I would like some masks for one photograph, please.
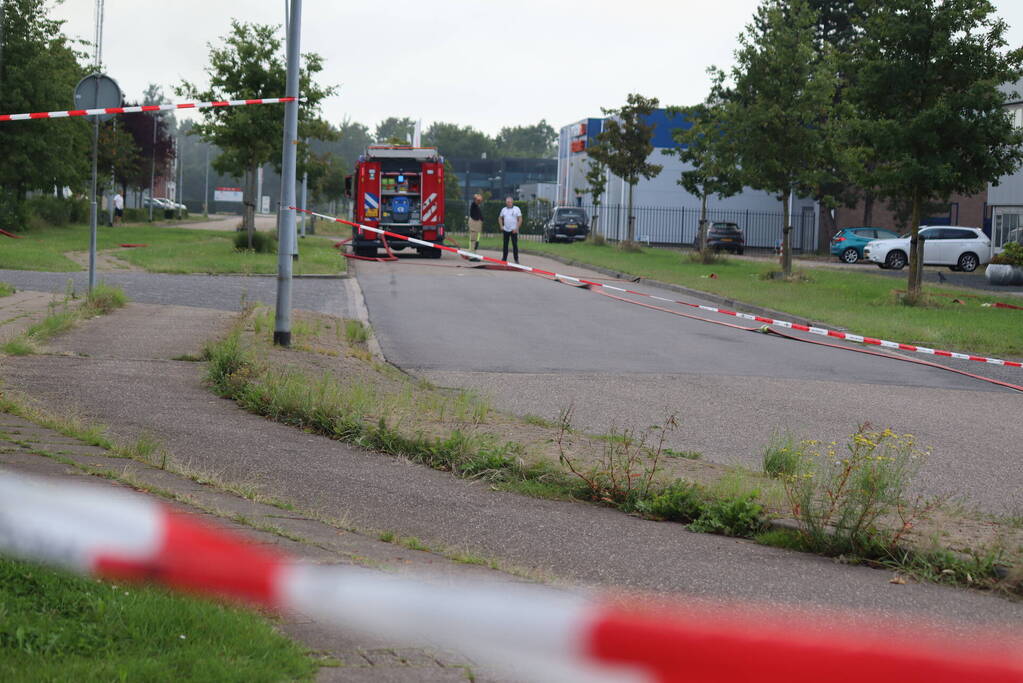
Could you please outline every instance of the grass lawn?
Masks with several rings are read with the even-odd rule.
[[[522,242],[519,246],[534,252],[549,253],[635,275],[672,283],[801,316],[859,334],[949,350],[1015,357],[1023,356],[1023,311],[981,307],[981,303],[1006,299],[995,292],[975,298],[979,292],[927,284],[924,290],[930,297],[927,305],[907,306],[899,302],[893,290],[905,288],[905,281],[864,272],[849,272],[800,264],[797,268],[809,276],[809,281],[795,282],[762,279],[763,273],[779,269],[775,263],[727,259],[721,263],[706,265],[691,262],[686,254],[670,249],[644,248],[641,253],[628,253],[611,246]],[[500,249],[500,239],[486,236],[480,246]],[[958,296],[965,304],[951,303]]]
[[[162,273],[259,274],[276,273],[278,255],[236,251],[233,244],[234,232],[196,230],[144,225],[98,228],[98,249],[118,249],[122,243],[147,244],[145,248],[121,249],[116,253],[119,258],[149,271]],[[22,233],[23,238],[17,240],[6,238],[0,249],[0,268],[60,272],[80,271],[84,269],[63,255],[67,252],[87,251],[89,247],[89,226],[70,226],[58,228],[44,228]],[[333,247],[333,240],[322,237],[309,237],[299,242],[300,259],[293,264],[295,274],[336,274],[345,270],[346,262]]]
[[[159,589],[129,585],[117,585],[58,572],[18,561],[0,559],[0,680],[11,682],[32,681],[274,681],[311,679],[317,667],[301,647],[277,633],[269,623],[251,612],[171,594]]]

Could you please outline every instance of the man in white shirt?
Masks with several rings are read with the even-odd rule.
[[[517,240],[518,233],[523,221],[522,213],[519,207],[515,206],[513,198],[509,196],[506,199],[506,205],[500,212],[499,222],[503,235],[503,255],[502,260],[508,261],[508,252],[509,238],[513,247],[514,263],[519,264]]]
[[[119,191],[113,198],[114,214],[113,225],[118,225],[122,222],[124,207],[124,200]]]

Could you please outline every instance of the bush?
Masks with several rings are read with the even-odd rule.
[[[1002,253],[995,255],[992,259],[991,263],[995,264],[1015,266],[1023,266],[1023,244],[1016,242],[1009,242],[1004,245],[1004,249]]]
[[[89,213],[89,202],[84,199],[66,199],[49,195],[43,195],[30,198],[24,203],[26,214],[36,217],[42,224],[59,227],[75,223],[83,223],[88,221]]]
[[[124,221],[132,223],[148,222],[149,218],[149,212],[148,208],[124,208]]]
[[[271,233],[255,231],[252,236],[252,246],[251,251],[258,253],[275,253],[277,250],[277,240],[275,235]],[[235,234],[234,241],[236,250],[243,251],[249,250],[248,232],[244,231],[240,231]]]
[[[27,214],[25,208],[24,203],[18,201],[16,194],[10,190],[0,188],[0,229],[4,229],[12,232],[19,232],[24,230],[27,222]]]
[[[445,230],[451,232],[465,232],[468,228],[468,206],[466,202],[459,200],[452,200],[450,199],[445,202]]]

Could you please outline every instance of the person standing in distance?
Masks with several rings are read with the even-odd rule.
[[[502,260],[508,261],[508,250],[509,238],[513,247],[514,261],[518,265],[518,252],[517,237],[523,221],[521,210],[515,205],[512,196],[506,197],[506,205],[500,212],[499,222],[503,235],[503,255]]]
[[[481,194],[475,194],[469,212],[469,248],[474,251],[478,251],[479,243],[483,227],[483,215],[481,205],[483,199]]]
[[[124,198],[118,191],[113,198],[114,214],[113,225],[116,226],[121,224],[123,218],[124,208]]]

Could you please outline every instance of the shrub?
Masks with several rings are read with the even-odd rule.
[[[148,222],[149,218],[149,210],[146,208],[124,208],[124,221],[132,223]]]
[[[271,233],[255,231],[252,235],[252,246],[251,251],[258,253],[275,253],[277,250],[277,241],[276,236]],[[243,251],[250,250],[249,246],[248,233],[245,231],[240,231],[235,234],[234,242],[236,250]]]
[[[588,237],[587,241],[594,246],[607,246],[607,241],[603,234],[591,232]]]
[[[4,229],[12,232],[19,232],[24,230],[27,220],[27,213],[25,209],[24,203],[19,201],[14,191],[3,188],[0,188],[0,229]]]
[[[36,219],[34,223],[58,227],[89,222],[89,202],[84,199],[67,199],[50,195],[42,195],[33,197],[25,201],[24,208],[28,220]]]
[[[991,263],[995,264],[1017,266],[1023,266],[1023,244],[1016,242],[1009,242],[1004,245],[1004,250],[999,254],[995,255],[992,259]]]
[[[693,522],[701,516],[704,506],[705,491],[697,484],[678,480],[667,487],[661,492],[637,503],[636,509],[640,513],[663,520],[684,523]]]

